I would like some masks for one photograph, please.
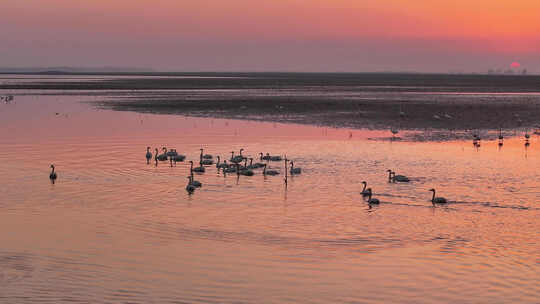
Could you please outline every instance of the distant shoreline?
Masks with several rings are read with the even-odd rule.
[[[105,100],[96,103],[98,107],[122,111],[163,114],[174,114],[203,117],[257,120],[335,127],[412,130],[449,130],[449,139],[470,130],[526,129],[533,130],[540,127],[540,76],[522,75],[479,75],[343,73],[204,73],[158,74],[150,73],[145,76],[182,76],[147,78],[131,77],[123,78],[80,80],[72,82],[49,80],[45,82],[36,81],[6,84],[0,84],[0,89],[35,90],[60,90],[66,93],[82,90],[95,90],[98,96],[102,91]]]

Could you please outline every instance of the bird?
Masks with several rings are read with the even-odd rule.
[[[237,172],[237,171],[236,167],[232,166],[228,166],[230,167],[223,168],[223,172],[226,173],[233,173]]]
[[[504,138],[502,132],[502,128],[500,128],[499,133],[498,139],[501,140],[505,139]]]
[[[186,177],[189,179],[188,183],[186,187],[186,191],[190,194],[191,194],[195,191],[196,187],[192,184],[192,177],[190,176]]]
[[[174,156],[172,156],[172,159],[176,162],[182,162],[184,161],[186,157],[185,155],[178,154]]]
[[[297,168],[294,167],[294,163],[295,162],[291,161],[291,166],[290,171],[291,175],[294,175],[301,174],[301,168],[297,167]]]
[[[403,175],[396,175],[394,171],[392,171],[392,178],[393,182],[410,182],[409,178]]]
[[[167,161],[167,157],[166,153],[167,151],[165,147],[163,148],[164,152],[163,154],[159,154],[158,156],[158,150],[156,147],[155,152],[156,153],[155,158],[160,161]]]
[[[264,164],[263,175],[269,175],[273,176],[281,174],[279,173],[281,172],[274,170],[267,170],[267,166],[268,165]]]
[[[147,165],[152,157],[152,153],[150,151],[151,147],[147,147],[146,157],[147,161]]]
[[[250,165],[247,166],[248,169],[254,169],[261,168],[265,166],[265,164],[259,163],[253,163],[253,158],[249,158],[250,162]]]
[[[238,175],[251,176],[255,175],[253,171],[246,168],[245,167],[243,168],[240,167],[240,164],[236,164],[236,171]]]
[[[392,178],[392,171],[393,170],[389,169],[386,171],[389,173],[388,182],[392,182],[393,181]]]
[[[200,162],[201,166],[204,165],[213,165],[214,163],[215,162],[211,159],[201,159]]]
[[[164,147],[163,149],[165,150],[165,155],[169,157],[172,157],[178,155],[178,154],[175,149],[171,149],[171,150],[167,152],[167,148]]]
[[[55,167],[52,163],[51,166],[50,166],[52,170],[49,176],[50,180],[54,182],[57,178],[58,177],[56,172],[55,171]]]
[[[203,154],[203,150],[204,151],[201,147],[200,151],[201,149],[201,158],[204,159],[213,159],[213,156],[209,154]]]
[[[376,198],[372,198],[372,189],[370,188],[367,189],[368,195],[368,201],[367,199],[368,204],[380,204],[380,201]]]
[[[226,160],[222,163],[221,164],[220,157],[221,156],[217,156],[217,161],[216,168],[220,169],[220,168],[222,169],[227,168],[229,167]]]
[[[283,160],[281,156],[270,156],[270,161],[281,161]]]
[[[366,181],[362,181],[363,187],[363,188],[361,192],[362,196],[368,196],[369,194],[370,193],[366,190],[367,184],[367,182]]]
[[[436,190],[432,188],[432,189],[428,190],[432,192],[433,192],[433,196],[431,200],[431,201],[433,205],[438,204],[444,204],[448,203],[446,199],[447,198],[441,197],[436,197]]]
[[[271,157],[268,152],[266,155],[263,155],[262,151],[260,154],[259,152],[260,158],[260,160],[270,160]]]
[[[395,138],[395,136],[399,133],[399,129],[395,127],[391,127],[391,131],[393,138],[394,140]]]
[[[200,167],[195,167],[194,169],[193,165],[193,161],[190,161],[191,169],[190,167],[190,172],[194,172],[203,173],[205,172],[205,168],[201,165]]]
[[[240,155],[235,156],[233,151],[232,150],[231,155],[232,153],[230,161],[236,164],[237,164],[243,161],[244,159],[242,153],[244,149],[243,148],[239,150],[240,154]]]

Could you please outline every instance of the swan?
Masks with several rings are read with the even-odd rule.
[[[224,169],[229,167],[226,160],[222,163],[221,164],[220,157],[221,156],[217,156],[217,161],[216,168],[220,169],[220,168]]]
[[[244,149],[242,149],[244,148],[240,149],[240,155],[236,156],[234,156],[234,151],[231,152],[232,155],[230,161],[236,164],[237,164],[243,161],[244,159],[243,155],[242,154],[242,153]]]
[[[201,159],[200,162],[201,166],[204,165],[213,165],[214,163],[215,162],[211,159]]]
[[[237,172],[237,171],[236,167],[230,166],[231,167],[227,167],[223,168],[223,172],[226,173],[233,173]]]
[[[246,167],[249,169],[254,169],[261,168],[265,166],[265,164],[259,163],[257,163],[253,164],[253,158],[249,158],[250,162],[250,165]]]
[[[167,150],[164,146],[164,150],[166,151],[165,155],[170,157],[178,155],[178,154],[175,149],[171,149],[171,150],[167,152]]]
[[[428,190],[432,192],[433,192],[433,196],[431,200],[431,201],[433,205],[438,204],[444,204],[448,203],[446,199],[447,198],[441,197],[436,197],[436,190],[432,188],[432,189]]]
[[[260,154],[259,152],[260,158],[260,160],[270,160],[271,157],[268,152],[267,155],[263,155],[262,151]]]
[[[281,161],[283,160],[281,156],[270,156],[270,161]]]
[[[273,176],[281,174],[279,173],[281,172],[274,170],[267,170],[267,166],[268,165],[264,164],[263,175],[269,175]]]
[[[161,161],[165,161],[169,160],[167,158],[167,150],[165,147],[163,148],[164,152],[163,154],[159,154],[158,156],[158,150],[156,147],[155,152],[156,150],[156,156],[155,156],[157,160]]]
[[[367,182],[366,181],[362,181],[363,187],[363,188],[361,192],[362,196],[368,196],[369,194],[370,193],[366,190],[367,184]]]
[[[499,133],[498,139],[501,140],[505,139],[504,138],[502,134],[502,128],[500,128]]]
[[[370,188],[367,189],[368,195],[368,204],[380,204],[380,201],[376,198],[372,198],[372,189]]]
[[[195,191],[196,187],[192,184],[192,177],[190,176],[186,177],[189,179],[188,183],[186,187],[186,191],[190,194],[191,194]]]
[[[55,181],[57,178],[57,173],[55,171],[55,167],[52,163],[51,166],[50,166],[52,170],[49,176],[50,180]]]
[[[202,159],[213,159],[213,156],[209,154],[203,154],[203,150],[201,147],[200,151],[201,149],[201,155]]]
[[[246,168],[240,168],[240,164],[236,164],[236,171],[238,175],[251,176],[255,175],[253,171]]]
[[[152,153],[150,151],[151,147],[147,147],[146,157],[147,161],[147,165],[152,157]]]
[[[295,162],[291,161],[291,166],[290,171],[291,175],[297,174],[301,174],[301,168],[294,168],[294,163]]]
[[[194,172],[203,173],[205,172],[205,168],[201,165],[200,167],[195,167],[194,169],[193,165],[193,161],[190,161],[191,166],[190,171],[190,172]]]
[[[175,162],[179,161],[177,162],[182,162],[184,161],[186,157],[185,155],[177,154],[177,155],[172,157],[172,158]]]
[[[393,178],[392,176],[393,183],[394,182],[410,182],[409,178],[403,175],[396,175],[394,171],[392,171]]]

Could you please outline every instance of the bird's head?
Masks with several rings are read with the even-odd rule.
[[[367,185],[367,182],[365,181],[360,182],[365,185]]]
[[[428,191],[435,192],[435,189],[431,188],[433,189],[429,189]]]

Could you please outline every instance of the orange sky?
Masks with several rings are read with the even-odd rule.
[[[484,56],[491,59],[482,68],[498,64],[505,67],[513,61],[530,61],[529,65],[536,64],[540,47],[540,0],[499,1],[491,0],[308,0],[157,0],[1,0],[0,6],[3,16],[0,21],[0,39],[9,42],[9,50],[1,49],[17,62],[29,62],[24,58],[34,55],[27,48],[39,46],[48,52],[46,63],[62,64],[61,57],[73,63],[76,59],[72,52],[67,56],[54,57],[55,45],[59,54],[67,54],[70,48],[82,48],[82,54],[89,48],[97,48],[95,53],[104,53],[91,64],[110,64],[117,55],[119,63],[131,65],[137,61],[146,66],[163,67],[165,62],[154,62],[148,58],[158,46],[162,55],[170,59],[169,52],[186,50],[188,65],[196,69],[194,62],[204,61],[206,56],[216,57],[212,50],[223,48],[235,53],[247,47],[250,51],[245,65],[238,61],[239,69],[256,60],[256,54],[267,55],[260,47],[278,48],[280,56],[292,55],[290,60],[301,59],[302,47],[294,44],[305,43],[304,51],[319,51],[317,61],[324,61],[324,54],[335,57],[335,48],[370,48],[391,58],[400,70],[397,49],[405,49],[416,63],[428,53],[435,58],[438,52],[441,59],[447,58],[449,50],[463,58],[464,66],[469,66]],[[135,45],[142,48],[129,60],[118,55],[133,49]],[[373,62],[372,58],[360,54],[357,62]],[[404,63],[412,61],[403,57],[403,68],[415,68]],[[421,61],[417,69],[432,69]],[[166,51],[160,48],[167,46],[172,50]],[[0,62],[5,67],[10,62]],[[449,70],[454,62],[448,62]]]

